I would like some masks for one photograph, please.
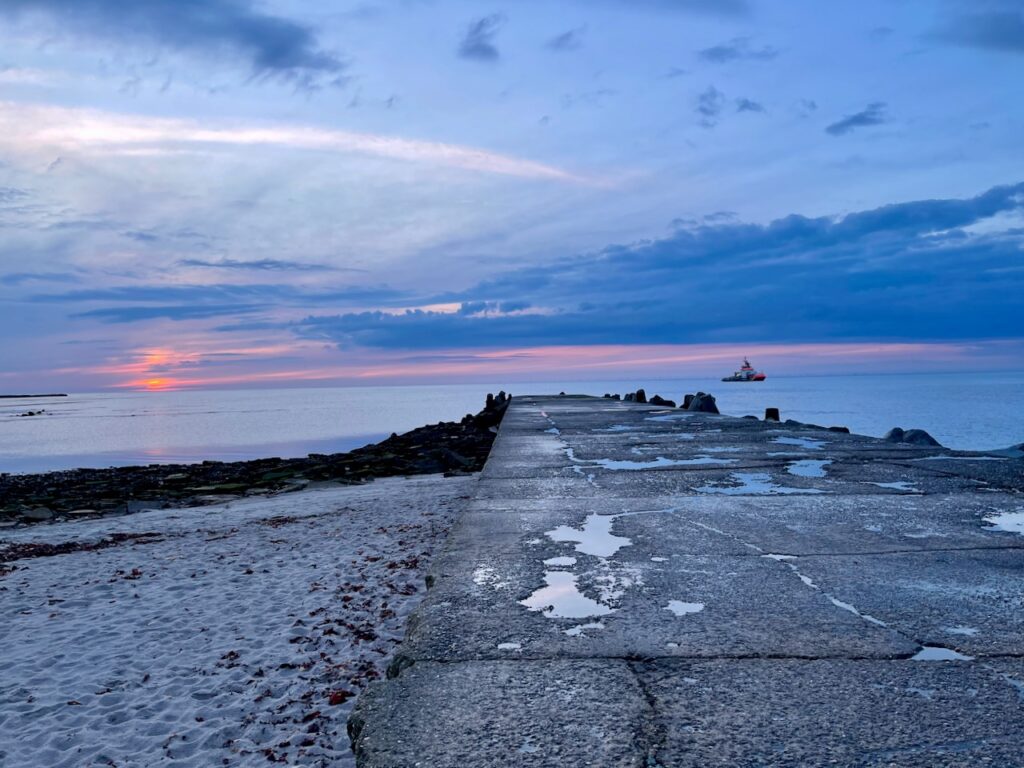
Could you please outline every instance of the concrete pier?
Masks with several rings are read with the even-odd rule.
[[[469,766],[1005,766],[1024,765],[1024,478],[1024,461],[979,457],[811,428],[580,397],[521,397],[513,401],[471,502],[435,565],[430,593],[415,615],[389,679],[364,694],[350,722],[359,765],[374,768]]]

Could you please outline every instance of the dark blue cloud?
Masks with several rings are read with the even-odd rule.
[[[755,48],[751,43],[750,38],[744,37],[739,37],[726,42],[698,51],[697,55],[701,59],[708,62],[721,64],[740,60],[767,61],[776,58],[779,54],[778,50],[770,46]]]
[[[249,0],[4,0],[0,4],[0,13],[13,18],[41,19],[63,32],[72,32],[104,40],[146,42],[174,49],[197,52],[227,58],[243,57],[255,75],[280,76],[309,86],[325,79],[336,79],[345,66],[339,57],[322,49],[312,28],[295,21],[263,12]]]
[[[547,42],[546,47],[551,50],[559,52],[566,52],[578,50],[582,47],[582,38],[585,31],[585,27],[578,27],[564,32],[552,38]]]
[[[500,54],[494,42],[497,34],[504,22],[504,17],[500,14],[494,14],[474,20],[471,22],[458,48],[458,55],[464,58],[482,61],[495,61],[500,58]]]
[[[711,127],[717,124],[717,119],[723,110],[725,105],[725,95],[714,86],[710,86],[698,96],[696,110],[700,117],[700,124],[706,127]]]
[[[870,104],[862,111],[846,116],[840,120],[833,123],[826,127],[826,132],[835,136],[844,135],[858,128],[876,126],[887,122],[886,111],[887,105],[883,102],[875,102]]]
[[[596,254],[506,273],[465,292],[434,297],[432,301],[463,301],[462,312],[442,313],[416,310],[397,315],[383,312],[311,315],[294,328],[301,336],[350,345],[418,350],[529,345],[737,342],[916,341],[1020,337],[1024,272],[1020,267],[1024,233],[1013,230],[979,233],[963,229],[1000,213],[1024,211],[1024,183],[961,200],[926,200],[890,205],[837,218],[790,216],[761,225],[730,221],[697,223],[661,240],[608,248]],[[522,302],[524,311],[502,314],[502,302]]]
[[[321,264],[267,258],[251,260],[222,259],[217,261],[190,258],[177,261],[180,266],[251,271],[290,271],[311,272],[334,271],[359,272],[366,271],[348,268],[338,268]]]
[[[964,12],[957,14],[940,29],[938,37],[952,43],[978,48],[1020,54],[1024,54],[1024,9],[1017,0],[1009,1],[1005,0],[994,2],[977,2],[965,6]]]
[[[177,305],[110,307],[91,310],[72,314],[72,318],[89,318],[108,323],[129,323],[157,319],[169,319],[177,321],[203,319],[227,315],[235,315],[258,312],[266,307],[258,305],[247,305],[231,304],[229,305]]]
[[[736,99],[736,108],[737,112],[753,112],[762,113],[766,111],[764,106],[760,103],[744,97]]]

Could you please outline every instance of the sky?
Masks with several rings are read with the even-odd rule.
[[[627,374],[728,374],[745,354],[771,374],[1024,369],[1024,3],[1014,0],[439,0],[1,0],[0,16],[0,392],[615,378]]]

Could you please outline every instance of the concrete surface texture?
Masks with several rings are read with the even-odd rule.
[[[378,768],[468,766],[1019,766],[1024,759],[1024,462],[901,444],[817,429],[580,397],[516,397],[466,509],[433,567],[430,593],[411,619],[405,642],[385,681],[363,695],[349,723],[359,766]]]

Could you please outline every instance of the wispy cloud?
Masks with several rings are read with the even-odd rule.
[[[0,146],[9,145],[25,151],[44,150],[53,152],[88,151],[124,152],[129,151],[166,152],[179,151],[184,148],[229,145],[244,147],[265,145],[368,155],[413,162],[429,163],[509,176],[586,183],[587,179],[555,166],[466,146],[373,134],[333,130],[299,125],[263,125],[256,127],[233,124],[211,124],[190,120],[163,118],[11,102],[0,102]]]
[[[868,105],[864,110],[848,115],[826,127],[826,132],[834,136],[844,135],[858,128],[876,126],[887,122],[886,110],[887,106],[885,102],[875,102]]]
[[[251,72],[259,76],[278,76],[307,86],[338,78],[345,65],[339,56],[323,49],[311,27],[294,20],[264,12],[251,0],[146,0],[142,2],[124,2],[120,0],[5,0],[0,5],[0,14],[9,19],[39,22],[54,30],[123,45],[151,44],[157,47],[197,53],[226,62],[245,60]]]
[[[585,27],[579,27],[577,28],[568,30],[552,38],[546,43],[546,47],[553,51],[562,52],[566,52],[578,50],[582,47]]]
[[[764,106],[758,102],[744,97],[736,99],[736,108],[737,112],[749,112],[762,113],[766,111]]]
[[[180,266],[249,271],[286,271],[309,272],[340,271],[366,271],[346,268],[342,268],[319,264],[286,260],[265,258],[252,260],[239,260],[226,258],[216,261],[191,258],[177,261]]]
[[[725,95],[714,86],[710,86],[698,96],[696,111],[701,117],[699,123],[705,127],[712,127],[717,124],[717,119],[723,110],[725,105]]]
[[[705,61],[720,64],[741,60],[762,61],[772,60],[779,55],[779,51],[771,46],[755,47],[751,44],[750,38],[744,37],[739,37],[726,42],[698,51],[698,57]]]
[[[470,23],[458,48],[458,54],[463,58],[481,61],[492,62],[500,59],[500,54],[495,44],[495,39],[505,20],[504,16],[500,14],[494,14],[474,20]]]

